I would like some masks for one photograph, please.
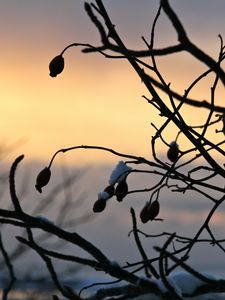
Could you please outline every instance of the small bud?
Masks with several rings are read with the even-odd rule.
[[[113,185],[111,185],[107,186],[104,190],[104,192],[106,192],[112,197],[114,194],[115,190]]]
[[[158,200],[156,200],[151,203],[147,202],[145,206],[143,208],[140,213],[140,218],[142,222],[142,223],[146,223],[150,220],[152,221],[156,218],[159,213],[160,206]]]
[[[49,64],[49,66],[50,74],[48,74],[52,77],[55,77],[63,71],[64,67],[64,59],[62,55],[57,55],[59,56],[54,57]]]
[[[121,202],[123,201],[123,199],[127,194],[128,190],[128,186],[126,180],[122,180],[124,181],[120,181],[117,186],[115,190],[115,194],[118,201]]]
[[[51,172],[49,168],[47,167],[45,167],[38,175],[36,179],[36,184],[35,186],[37,190],[41,193],[42,191],[42,187],[46,186],[47,185],[49,181],[51,176]]]
[[[167,155],[168,159],[172,162],[175,162],[177,160],[179,153],[179,148],[178,144],[174,141],[173,142],[172,141],[168,150]]]
[[[148,212],[148,207],[149,203],[147,202],[145,206],[143,208],[140,213],[140,218],[143,224],[144,222],[144,224],[147,223],[149,221]]]
[[[105,209],[106,205],[106,201],[103,199],[98,199],[94,204],[93,208],[93,212],[96,213],[101,212]]]

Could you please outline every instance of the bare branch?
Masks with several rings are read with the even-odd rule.
[[[9,272],[10,278],[10,280],[8,286],[3,291],[2,300],[6,300],[8,299],[8,295],[14,284],[16,280],[16,279],[13,266],[11,262],[7,252],[4,246],[1,235],[0,233],[0,249],[3,256],[4,260]]]

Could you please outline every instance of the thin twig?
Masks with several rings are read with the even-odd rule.
[[[135,213],[134,209],[131,206],[130,210],[132,218],[133,227],[133,231],[132,231],[134,235],[135,241],[139,251],[143,259],[144,266],[146,275],[148,277],[150,277],[148,270],[149,269],[154,277],[158,279],[159,277],[159,276],[155,269],[149,261],[149,260],[142,245],[138,235],[137,224]]]
[[[2,300],[6,300],[8,299],[8,295],[14,284],[16,280],[16,276],[15,275],[13,266],[11,262],[8,254],[4,246],[2,239],[1,232],[0,235],[0,249],[4,259],[6,265],[8,269],[10,278],[9,283],[6,289],[5,287],[3,290]]]

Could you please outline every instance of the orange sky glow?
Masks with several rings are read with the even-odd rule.
[[[172,176],[165,170],[158,168],[152,171],[149,166],[131,164],[133,169],[127,178],[129,193],[122,203],[111,197],[103,213],[83,224],[83,215],[94,215],[93,206],[96,200],[102,197],[100,193],[109,183],[110,174],[121,158],[108,152],[80,149],[73,152],[58,155],[51,167],[51,179],[41,195],[35,188],[38,172],[48,165],[55,152],[63,148],[82,145],[89,145],[107,147],[122,153],[142,156],[153,162],[151,140],[156,131],[151,122],[159,129],[166,119],[160,116],[158,111],[141,96],[151,97],[144,85],[127,61],[120,59],[107,59],[98,53],[86,54],[82,53],[80,48],[71,48],[64,54],[65,66],[63,73],[55,78],[49,77],[49,62],[68,45],[75,42],[86,43],[96,46],[101,46],[98,32],[86,14],[84,8],[84,0],[0,0],[0,110],[1,114],[0,149],[1,175],[3,179],[9,171],[9,167],[18,155],[24,154],[25,158],[19,167],[16,176],[16,189],[25,212],[36,216],[40,213],[64,228],[61,216],[72,225],[68,227],[71,232],[78,230],[80,234],[95,244],[113,261],[130,262],[139,260],[140,256],[134,244],[133,237],[128,238],[132,223],[129,207],[136,209],[138,228],[144,232],[156,233],[165,232],[175,232],[185,236],[194,236],[202,225],[208,213],[220,198],[224,183],[222,176],[211,174],[207,168],[194,168],[208,165],[202,158],[194,160],[186,166],[183,162],[194,156],[195,150],[181,158],[181,173],[206,183],[198,185],[182,176]],[[182,21],[191,40],[208,54],[217,59],[220,48],[219,33],[225,39],[225,0],[168,0]],[[152,25],[160,0],[102,0],[108,10],[113,23],[128,48],[145,49],[142,36],[149,40]],[[156,58],[159,70],[171,89],[182,95],[192,82],[208,68],[188,54],[183,52],[178,54]],[[177,35],[162,11],[156,27],[155,47],[160,48],[177,44]],[[224,272],[223,258],[199,248],[193,256],[202,269],[213,267]],[[205,109],[197,110],[190,106],[183,106],[180,112],[185,121],[192,126],[205,124],[209,111]],[[159,200],[160,204],[159,221],[142,224],[139,217],[142,209],[148,200]],[[211,74],[193,89],[189,96],[191,98],[210,101],[211,88],[216,74]],[[215,238],[224,237],[225,208],[221,204],[210,220],[209,225],[216,233]],[[224,140],[224,132],[215,134],[215,129],[222,129],[222,120],[208,130],[205,136],[214,143]],[[167,156],[168,145],[158,139],[156,148],[158,156],[163,162],[170,163]],[[163,134],[163,139],[169,144],[176,138],[178,131],[171,122]],[[225,90],[220,82],[215,95],[215,104],[225,107]],[[7,184],[2,180],[2,199],[7,209],[11,207],[11,200]],[[190,149],[190,142],[180,134],[178,142],[181,151]],[[224,157],[216,156],[218,151],[209,149],[218,163],[224,166]],[[147,250],[157,239],[146,239],[140,236]],[[4,227],[6,240],[14,236],[9,235],[8,227]],[[169,104],[168,96],[159,91],[160,96]],[[208,182],[220,190],[212,189]],[[210,245],[211,252],[218,249]],[[136,166],[141,172],[135,172]],[[27,263],[27,257],[21,271]],[[151,63],[150,59],[144,61]]]
[[[155,130],[150,126],[151,122],[159,126],[160,122],[156,111],[142,98],[143,94],[148,96],[147,91],[127,62],[119,60],[108,60],[98,54],[83,55],[79,49],[72,48],[65,55],[65,71],[56,78],[51,78],[48,74],[48,63],[56,55],[68,44],[74,42],[85,42],[97,45],[99,41],[97,32],[85,14],[83,7],[84,1],[46,1],[22,0],[18,2],[14,1],[0,2],[0,28],[1,48],[0,65],[1,99],[0,103],[1,119],[0,143],[2,147],[20,143],[14,150],[10,159],[23,152],[28,160],[49,160],[53,153],[61,148],[84,144],[105,146],[120,151],[151,158],[150,140]],[[139,2],[138,11],[136,1],[131,1],[128,10],[126,6],[127,1],[104,1],[112,13],[112,17],[128,44],[137,48],[145,48],[140,37],[148,33],[157,5],[157,0],[150,4],[146,1]],[[225,30],[224,18],[212,19],[208,24],[205,15],[211,7],[208,0],[196,24],[197,11],[190,15],[186,14],[187,1],[171,1],[189,31],[190,36],[209,53],[216,57],[219,49],[219,41],[217,37],[219,28]],[[182,93],[195,77],[205,70],[205,66],[195,64],[195,60],[185,54],[159,60],[160,70],[172,87]],[[98,153],[94,151],[79,151],[78,154],[69,154],[73,159],[74,163],[100,163],[111,162],[114,158],[109,154]],[[176,37],[163,16],[159,24],[157,40],[158,47],[175,43]],[[209,99],[210,89],[206,89],[207,79],[201,86],[193,92],[192,96]],[[205,111],[198,115],[193,115],[192,108],[186,108],[185,113],[187,120],[191,122],[204,121]],[[223,105],[224,90],[220,87],[216,104]],[[176,131],[172,127],[168,130],[167,141],[170,142],[175,137]],[[188,1],[190,11],[199,7],[194,1]],[[152,9],[148,20],[146,10]],[[137,21],[135,25],[132,21],[135,14]],[[201,33],[207,31],[208,39]],[[218,1],[222,7],[222,1]]]

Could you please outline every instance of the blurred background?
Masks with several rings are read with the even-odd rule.
[[[64,47],[73,42],[90,43],[94,45],[100,45],[98,33],[86,14],[83,7],[84,1],[60,0],[37,1],[33,0],[13,0],[7,1],[1,0],[0,5],[0,38],[2,43],[0,60],[1,70],[0,76],[1,88],[1,144],[7,146],[20,142],[17,152],[26,154],[26,161],[42,160],[46,161],[59,148],[82,144],[91,144],[112,147],[124,152],[129,152],[150,157],[149,142],[154,131],[149,122],[156,122],[157,113],[141,96],[147,92],[135,73],[126,61],[106,59],[99,54],[84,55],[79,48],[70,48],[65,55],[65,70],[58,78],[49,77],[48,65],[50,60],[61,52]],[[172,0],[171,4],[183,22],[191,39],[216,59],[220,46],[218,34],[224,36],[225,26],[224,14],[225,4],[222,0],[214,2],[201,0],[197,1]],[[149,38],[151,27],[158,5],[158,0],[136,2],[132,0],[115,1],[104,1],[118,30],[128,47],[139,49],[145,49],[141,36]],[[199,64],[189,55],[182,53],[157,60],[159,67],[167,82],[171,82],[171,88],[182,93],[197,75],[206,69],[204,65]],[[177,36],[163,12],[156,28],[156,48],[176,44]],[[88,163],[108,163],[115,160],[111,155],[97,152],[86,153],[69,154],[74,165]],[[200,85],[190,96],[209,100],[210,89]],[[187,113],[194,123],[201,117],[190,114],[191,108]],[[222,104],[222,97],[218,96],[216,104]],[[175,134],[171,132],[168,140]]]
[[[58,149],[83,144],[104,146],[123,152],[145,157],[151,159],[151,137],[154,133],[154,128],[149,125],[152,121],[156,126],[161,123],[157,113],[141,96],[149,96],[142,83],[126,61],[106,59],[99,54],[82,54],[79,48],[71,48],[65,54],[65,71],[56,78],[49,77],[48,64],[53,57],[57,55],[70,43],[77,42],[100,45],[98,33],[84,11],[84,1],[37,0],[0,0],[0,36],[1,44],[0,67],[0,106],[1,118],[0,141],[0,169],[2,173],[1,198],[1,206],[5,208],[10,207],[7,182],[8,171],[11,163],[21,153],[25,154],[25,158],[18,170],[17,183],[22,205],[27,212],[36,215],[42,215],[71,230],[76,230],[102,249],[110,258],[122,264],[140,259],[132,236],[127,237],[132,225],[129,210],[130,206],[134,207],[138,213],[149,197],[145,194],[139,194],[138,198],[131,195],[121,204],[112,200],[103,214],[93,216],[92,207],[97,195],[108,183],[108,179],[119,158],[107,153],[94,150],[80,150],[58,156],[52,169],[53,179],[40,196],[34,189],[35,179],[38,172],[49,163],[50,158]],[[218,34],[225,37],[225,2],[221,0],[212,1],[208,0],[171,0],[170,2],[182,21],[192,41],[216,59],[218,55],[220,45]],[[148,233],[173,232],[188,235],[196,231],[204,219],[211,205],[192,193],[183,195],[171,193],[167,190],[160,195],[162,209],[159,216],[165,220],[145,225],[138,224],[142,230]],[[113,0],[104,2],[116,27],[122,38],[129,48],[145,49],[141,36],[149,38],[152,23],[160,1]],[[186,53],[158,59],[158,63],[160,70],[173,89],[182,94],[191,83],[206,68]],[[219,251],[211,247],[206,251],[203,245],[194,249],[193,264],[203,270],[221,274],[224,268]],[[17,271],[23,273],[24,278],[45,278],[46,272],[38,257],[30,251],[29,258],[15,260]],[[176,34],[163,12],[156,28],[156,48],[177,44]],[[66,275],[67,280],[77,283],[86,278],[86,269],[76,272],[78,266],[61,265],[57,262],[61,273]],[[2,232],[3,238],[10,253],[21,252],[15,239],[18,230],[3,226]],[[208,77],[189,96],[200,99],[210,100],[210,83],[213,77]],[[188,107],[184,113],[186,121],[194,125],[204,122],[207,111],[203,110],[197,114],[193,114],[193,109]],[[129,186],[143,188],[150,186],[155,178],[132,175],[129,179]],[[212,225],[220,238],[223,232],[225,216],[222,208],[212,221]],[[224,92],[220,84],[216,96],[216,104],[223,106]],[[155,239],[144,239],[143,241],[152,257],[152,246],[156,244]],[[167,143],[174,139],[177,133],[172,126],[166,133]],[[158,151],[165,160],[165,146],[159,144]],[[80,253],[79,249],[68,249],[65,251],[76,251],[76,256]],[[97,278],[95,273],[93,280],[102,280],[102,274]],[[51,243],[45,236],[43,243]],[[210,133],[213,138],[214,131]]]

